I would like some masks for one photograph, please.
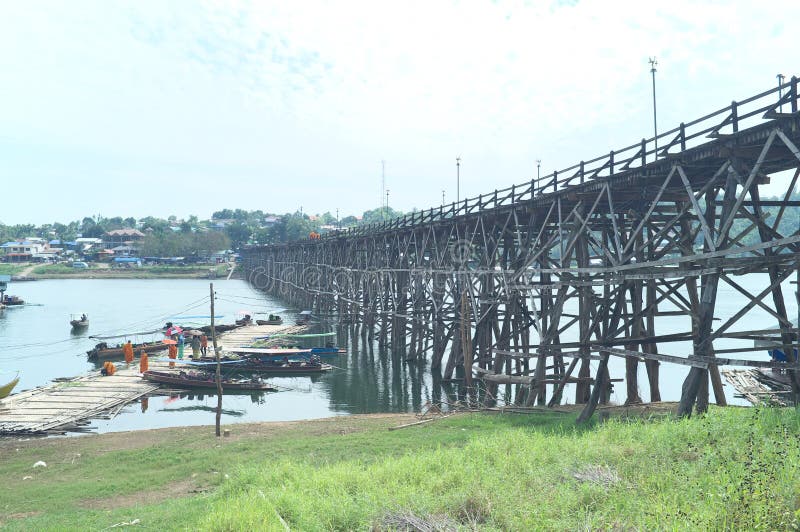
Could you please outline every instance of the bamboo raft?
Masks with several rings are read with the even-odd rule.
[[[121,363],[113,376],[103,376],[96,370],[74,378],[61,379],[46,385],[11,395],[0,401],[0,436],[47,435],[86,431],[89,420],[114,416],[126,406],[140,398],[159,390],[160,385],[142,379],[139,369],[138,354],[134,364],[127,366]],[[280,332],[288,334],[303,332],[306,327],[292,326],[274,326],[264,325],[239,328],[219,336],[218,345],[232,347],[250,343],[259,337]],[[156,370],[169,370],[168,361],[151,360],[149,366]]]

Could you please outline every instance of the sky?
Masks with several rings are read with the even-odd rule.
[[[88,216],[209,216],[222,208],[288,212],[359,214],[382,204],[382,160],[390,206],[403,211],[437,206],[456,197],[456,156],[461,158],[459,186],[461,199],[532,179],[539,159],[543,175],[652,136],[653,128],[650,56],[658,57],[656,81],[659,130],[671,128],[777,85],[776,74],[799,75],[795,22],[800,16],[800,2],[495,1],[344,1],[249,2],[64,0],[56,2],[0,0],[0,187],[0,222],[7,224],[67,222]]]

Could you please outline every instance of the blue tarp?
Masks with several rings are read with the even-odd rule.
[[[118,258],[114,258],[114,262],[119,263],[140,263],[141,259],[133,257],[116,257]]]

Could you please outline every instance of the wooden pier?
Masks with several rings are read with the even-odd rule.
[[[117,363],[117,372],[111,376],[101,376],[99,369],[74,378],[59,380],[46,385],[12,395],[0,401],[0,435],[7,436],[62,434],[71,431],[84,431],[91,419],[116,416],[125,406],[159,389],[159,385],[143,380],[139,371],[138,359],[129,366],[123,362]],[[251,343],[257,338],[278,333],[290,334],[303,332],[307,327],[291,325],[264,325],[243,327],[218,335],[218,345],[223,351],[226,346],[230,348]],[[169,370],[169,362],[150,358],[149,369]]]
[[[138,363],[127,368],[122,363],[114,376],[101,376],[99,371],[93,371],[88,374],[70,379],[66,379],[9,396],[0,402],[0,435],[45,434],[61,433],[80,429],[88,424],[88,419],[113,416],[126,405],[156,390],[158,386],[142,379],[138,371]]]

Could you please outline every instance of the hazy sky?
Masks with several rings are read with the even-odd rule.
[[[1,0],[0,5],[0,174],[3,224],[67,221],[91,214],[143,217],[196,214],[203,218],[222,208],[294,211],[357,214],[380,205],[381,160],[385,160],[390,205],[402,210],[440,205],[443,188],[448,202],[455,198],[455,157],[461,155],[461,196],[471,196],[531,179],[541,158],[543,175],[652,135],[652,99],[648,56],[658,56],[657,88],[660,130],[672,127],[776,85],[776,74],[797,75],[799,2],[572,1],[552,2],[339,1],[245,2],[64,0],[59,2]]]

